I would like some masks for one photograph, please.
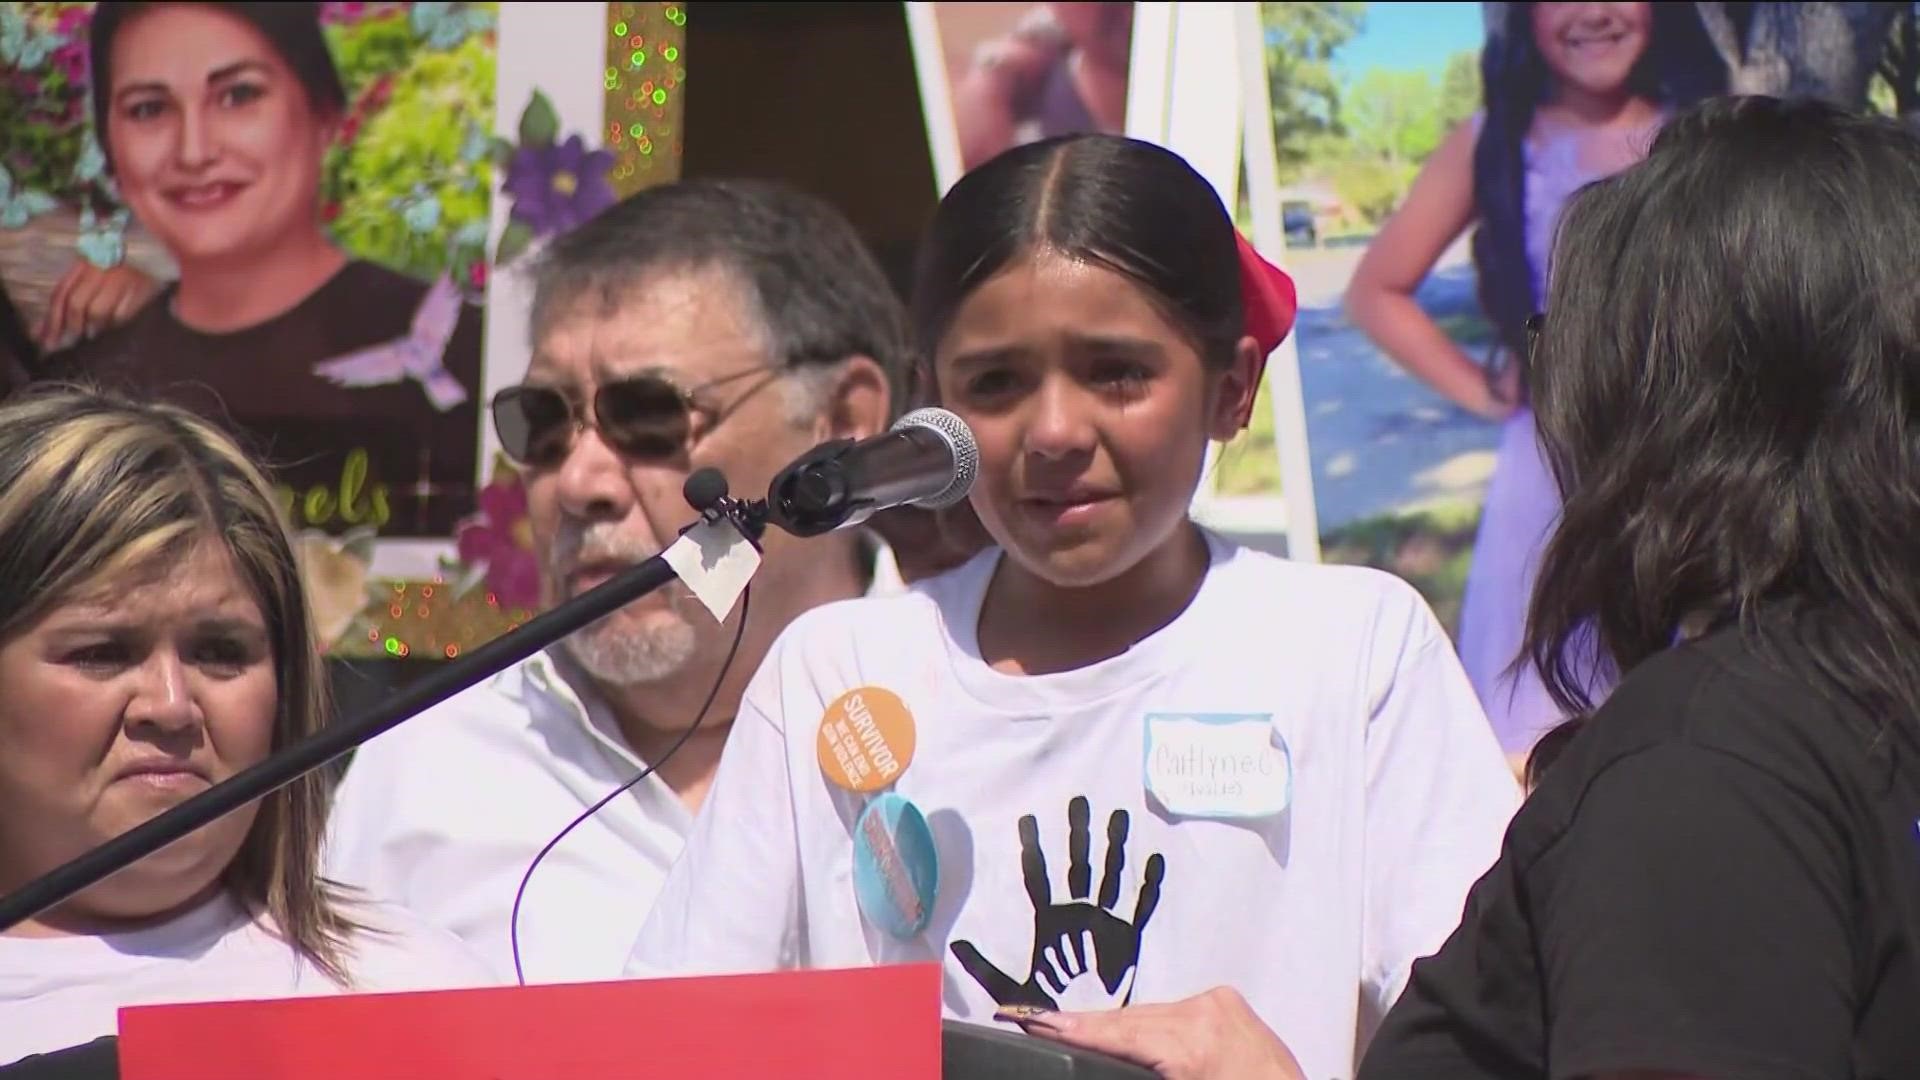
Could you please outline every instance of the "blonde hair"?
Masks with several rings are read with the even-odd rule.
[[[172,568],[203,542],[221,544],[259,605],[271,638],[278,691],[271,747],[277,750],[314,733],[330,714],[330,695],[287,527],[271,482],[234,442],[208,422],[175,407],[135,402],[83,386],[39,386],[0,404],[0,629],[0,642],[18,634],[59,604],[108,584]],[[290,946],[345,987],[349,935],[358,929],[340,910],[341,897],[318,876],[319,854],[332,792],[330,775],[317,771],[262,798],[253,826],[222,876],[222,886],[247,908],[266,915]]]

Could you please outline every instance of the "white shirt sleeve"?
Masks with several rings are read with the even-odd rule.
[[[680,858],[676,861],[627,961],[627,977],[757,973],[800,966],[800,871],[792,787],[785,732],[756,705],[750,689],[730,733],[711,788]]]
[[[404,900],[401,887],[386,874],[383,845],[394,817],[393,793],[398,789],[398,778],[389,775],[389,755],[370,744],[359,749],[335,792],[321,852],[320,871],[324,878],[382,900]]]
[[[1367,736],[1367,767],[1361,1047],[1404,988],[1414,961],[1435,952],[1460,922],[1468,890],[1496,861],[1506,827],[1521,802],[1521,792],[1457,656],[1425,602],[1414,595],[1413,610],[1393,656],[1389,679],[1373,710]]]

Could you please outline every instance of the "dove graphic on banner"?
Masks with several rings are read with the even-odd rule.
[[[408,335],[320,362],[314,369],[316,374],[342,387],[362,387],[388,385],[410,378],[418,382],[436,409],[444,413],[468,400],[468,392],[444,365],[443,354],[457,323],[463,297],[450,277],[441,277],[428,292],[414,314]]]

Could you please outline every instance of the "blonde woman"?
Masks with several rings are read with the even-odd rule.
[[[326,684],[287,534],[268,480],[226,437],[186,412],[58,387],[31,391],[0,410],[0,702],[0,892],[8,892],[242,770],[315,730],[327,717]],[[322,775],[311,775],[193,834],[0,937],[0,1063],[113,1034],[121,1006],[212,999],[266,998],[472,985],[488,982],[487,970],[455,940],[395,908],[347,896],[318,877],[316,867],[330,792]]]

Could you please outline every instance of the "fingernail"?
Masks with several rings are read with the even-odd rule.
[[[1056,1032],[1065,1031],[1070,1025],[1069,1019],[1062,1014],[1042,1007],[1026,1005],[1003,1006],[995,1012],[997,1019],[1013,1022],[1025,1028],[1036,1028]]]

